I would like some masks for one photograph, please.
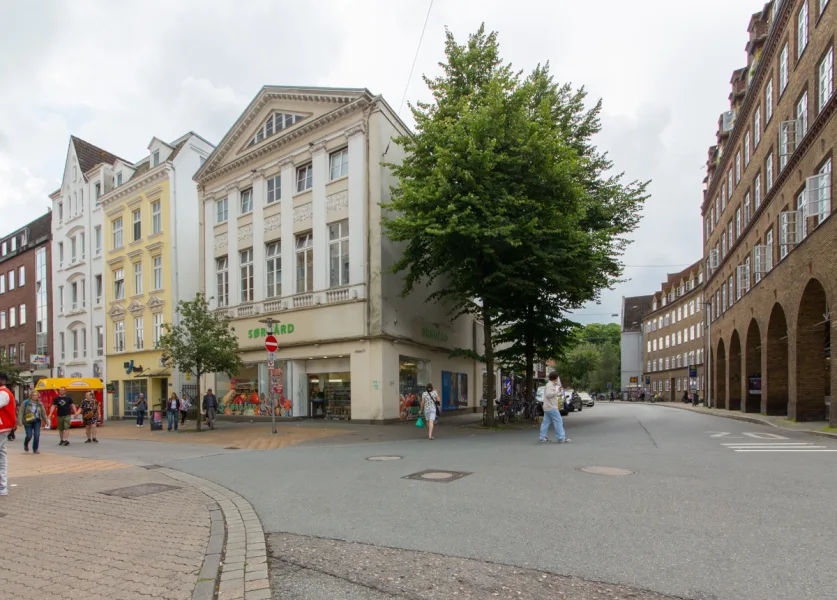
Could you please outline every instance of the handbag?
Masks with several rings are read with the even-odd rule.
[[[24,424],[32,424],[36,420],[36,416],[33,411],[27,412],[25,407],[24,410]],[[28,405],[29,401],[27,399],[25,405]],[[34,410],[39,410],[36,406]]]
[[[415,426],[419,428],[423,428],[425,425],[425,423],[423,417],[419,416],[416,421],[416,425]]]

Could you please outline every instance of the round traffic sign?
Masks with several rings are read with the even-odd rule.
[[[265,349],[269,352],[275,352],[278,348],[278,341],[274,335],[271,334],[266,336],[265,341]]]

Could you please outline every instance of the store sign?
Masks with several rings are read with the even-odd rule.
[[[448,342],[448,335],[436,328],[431,327],[427,326],[421,326],[421,333],[423,337],[434,340],[444,342]]]
[[[46,355],[34,354],[30,354],[30,364],[33,365],[47,367],[49,366],[49,357]]]
[[[292,324],[278,324],[274,326],[273,335],[290,334],[295,331],[295,326]],[[268,334],[266,328],[256,328],[248,330],[248,339],[256,339],[262,337],[266,337]]]
[[[691,378],[695,378],[698,376],[697,373],[697,367],[693,365],[689,365],[689,377]]]
[[[638,378],[636,377],[630,377],[630,380],[629,380],[631,384],[635,384],[638,383]]]

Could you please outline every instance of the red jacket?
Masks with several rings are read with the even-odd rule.
[[[11,391],[5,386],[0,386],[0,404],[6,403],[0,407],[0,434],[5,434],[16,428],[16,414],[17,413],[15,399]]]

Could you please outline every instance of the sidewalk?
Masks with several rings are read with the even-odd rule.
[[[827,421],[805,422],[798,422],[789,420],[782,416],[772,416],[713,408],[708,408],[702,405],[695,407],[690,404],[675,402],[661,402],[652,404],[667,407],[674,408],[742,421],[761,424],[785,430],[806,433],[817,436],[837,438],[837,432],[823,431],[828,425]]]

